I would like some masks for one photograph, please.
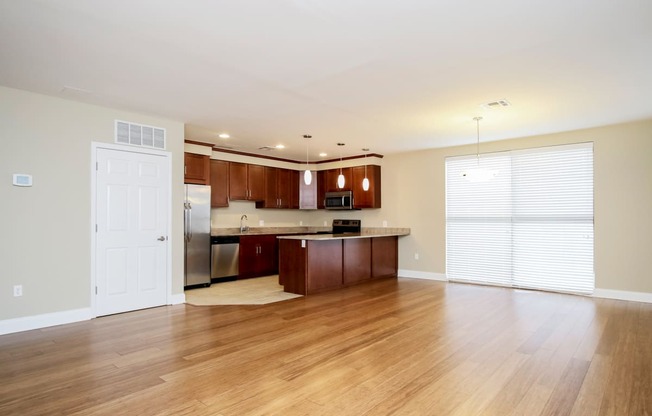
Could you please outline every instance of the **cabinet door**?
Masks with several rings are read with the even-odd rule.
[[[184,183],[193,184],[209,185],[210,177],[210,173],[209,156],[190,153],[184,153]]]
[[[276,194],[278,199],[277,208],[290,208],[292,195],[291,192],[291,171],[287,169],[278,169],[277,172]]]
[[[369,181],[369,189],[365,192],[362,186],[362,183],[365,176],[365,166],[352,167],[352,188],[354,196],[354,208],[381,208],[381,199],[380,166],[373,165],[369,165],[366,167],[367,171],[367,177]]]
[[[256,276],[257,270],[258,243],[256,236],[240,236],[239,257],[239,272],[238,279],[244,279],[254,277]]]
[[[247,164],[234,162],[229,162],[229,198],[232,200],[246,200],[248,196],[247,177]]]
[[[275,208],[278,206],[277,183],[278,173],[279,169],[271,167],[264,167],[264,186],[265,192],[263,201],[257,202],[256,207],[259,208]]]
[[[342,240],[343,246],[343,281],[344,285],[357,283],[371,278],[371,242],[372,238],[362,238],[358,239],[348,239]]]
[[[325,178],[325,188],[326,192],[334,192],[338,191],[351,190],[352,181],[351,174],[351,167],[339,169],[330,169],[326,171]],[[343,188],[339,188],[337,182],[340,172],[341,172],[345,179],[345,183]]]
[[[303,181],[303,171],[289,170],[289,187],[290,199],[289,208],[294,209],[299,209],[301,196],[300,187],[301,181]],[[313,177],[313,181],[317,180]]]
[[[247,180],[249,192],[248,200],[259,201],[264,200],[265,196],[265,167],[258,165],[247,165],[248,169],[248,176]]]
[[[228,191],[229,179],[228,172],[228,162],[217,160],[210,160],[210,173],[211,195],[211,207],[229,207]]]
[[[372,242],[372,278],[389,277],[396,277],[398,269],[398,237],[394,236],[388,237],[379,237],[371,238]]]
[[[326,171],[318,171],[316,176],[317,178],[317,209],[325,209],[325,205],[326,179]]]
[[[239,274],[238,278],[241,279],[278,274],[278,247],[276,235],[246,235],[240,237]]]
[[[257,270],[258,276],[266,276],[276,274],[278,273],[278,247],[276,235],[262,235],[258,240],[259,250]]]

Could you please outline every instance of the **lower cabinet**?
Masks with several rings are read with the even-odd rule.
[[[245,235],[240,237],[239,272],[238,279],[242,279],[278,274],[278,245],[276,235]]]
[[[371,239],[371,278],[393,277],[397,277],[398,263],[398,236],[388,236],[386,237],[380,237]]]
[[[281,238],[279,242],[279,283],[284,286],[284,291],[304,295],[340,288],[364,282],[376,278],[384,278],[397,277],[398,267],[398,236],[393,236],[374,237],[347,239],[308,239],[304,240],[289,238]]]
[[[342,239],[343,267],[342,279],[344,285],[351,284],[371,279],[372,261],[372,239],[368,238],[362,239]]]

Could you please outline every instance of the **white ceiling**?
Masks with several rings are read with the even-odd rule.
[[[346,143],[342,155],[360,154],[363,146],[382,154],[476,142],[475,116],[483,116],[479,131],[483,142],[604,125],[652,117],[652,2],[648,0],[246,0],[111,0],[0,0],[0,85],[170,118],[186,123],[186,138],[230,146],[237,150],[294,159],[306,159],[305,134],[312,134],[310,159],[317,160],[319,150],[339,158],[338,142]],[[499,99],[510,100],[512,107],[486,110],[479,105]],[[257,151],[258,147],[285,144],[285,150]],[[228,141],[216,137],[221,131],[232,134]]]

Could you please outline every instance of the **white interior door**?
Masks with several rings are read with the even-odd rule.
[[[97,148],[96,180],[96,312],[99,316],[163,305],[166,301],[167,287],[167,230],[168,222],[169,164],[166,156],[101,148]]]

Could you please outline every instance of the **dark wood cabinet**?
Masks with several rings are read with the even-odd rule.
[[[245,235],[240,237],[239,272],[238,278],[243,279],[262,276],[273,275],[278,273],[278,245],[276,235]]]
[[[317,180],[317,209],[325,209],[325,203],[326,181],[326,171],[318,171],[316,176]]]
[[[220,207],[229,207],[229,195],[228,191],[229,187],[229,163],[225,161],[215,160],[210,160],[210,175],[211,197],[211,207],[215,208]]]
[[[246,200],[259,201],[264,200],[265,194],[265,174],[264,167],[259,165],[253,165],[235,162],[229,162],[229,198],[232,200]]]
[[[360,282],[371,279],[371,238],[365,238],[363,239],[350,239],[342,240],[343,264],[343,284],[346,285]]]
[[[290,170],[271,167],[264,167],[264,196],[263,200],[256,203],[256,208],[290,208],[292,203],[292,198],[293,188],[297,188],[298,193],[298,178],[296,184],[292,183],[292,175]]]
[[[347,190],[352,190],[352,182],[351,167],[339,169],[330,169],[326,171],[325,176],[325,192],[333,192]],[[345,179],[345,183],[343,188],[339,188],[337,182],[340,172],[341,172]]]
[[[371,266],[371,278],[395,277],[397,276],[398,264],[398,236],[389,236],[387,237],[381,237],[373,238],[371,244]]]
[[[310,239],[285,238],[281,237],[279,241],[279,263],[278,268],[279,282],[287,292],[305,295],[361,283],[377,278],[395,278],[398,274],[398,236],[387,236],[379,237],[371,236],[358,238]]]
[[[290,208],[291,202],[291,171],[287,169],[278,169],[277,174],[277,195],[279,202],[277,208]],[[298,186],[298,182],[296,185]]]
[[[300,209],[300,200],[301,196],[300,189],[300,184],[303,179],[303,171],[289,170],[289,188],[290,198],[289,209]]]
[[[210,169],[209,156],[190,153],[184,153],[184,183],[193,184],[210,185]]]
[[[381,177],[380,166],[374,165],[368,165],[366,168],[366,176],[369,181],[369,188],[366,192],[362,186],[365,175],[365,166],[358,166],[351,168],[352,174],[352,187],[354,198],[354,208],[358,209],[367,208],[381,208]]]

